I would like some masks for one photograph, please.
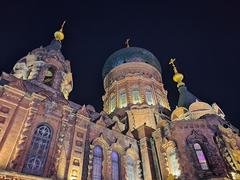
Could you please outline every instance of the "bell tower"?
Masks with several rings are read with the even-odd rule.
[[[104,66],[102,76],[103,74],[105,94],[103,97],[104,107],[104,111],[113,116],[126,112],[128,115],[129,130],[132,131],[145,124],[147,126],[155,129],[159,120],[159,112],[167,113],[170,109],[167,97],[167,92],[164,88],[162,81],[161,70],[161,66],[157,58],[152,53],[145,49],[137,47],[130,47],[129,40],[127,40],[126,47],[115,52],[107,59]]]
[[[65,22],[61,26],[60,30],[55,32],[54,35],[55,38],[52,41],[48,46],[35,49],[27,54],[26,56],[22,58],[17,62],[13,68],[12,74],[17,78],[22,79],[27,85],[29,81],[30,82],[37,85],[50,92],[56,96],[62,96],[66,99],[68,99],[69,94],[72,90],[73,86],[72,81],[72,75],[71,71],[70,62],[66,60],[61,52],[62,43],[64,37],[63,29]]]

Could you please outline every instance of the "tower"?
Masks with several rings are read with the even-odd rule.
[[[12,175],[7,171],[14,171],[20,173],[36,176],[49,177],[57,173],[57,167],[52,168],[58,161],[59,154],[61,147],[61,143],[57,141],[67,122],[65,114],[69,112],[71,108],[67,108],[68,102],[68,96],[72,89],[72,75],[69,61],[65,59],[61,51],[61,42],[64,38],[63,29],[63,24],[60,30],[55,32],[53,40],[49,45],[35,49],[30,52],[16,63],[11,73],[9,74],[3,72],[1,76],[1,93],[0,102],[2,111],[0,116],[1,120],[0,127],[0,170],[7,170],[6,174],[1,174],[0,179],[17,177],[21,179],[30,179],[34,178],[22,174],[16,175]]]
[[[104,111],[113,116],[125,112],[128,114],[130,132],[145,124],[147,126],[156,129],[157,123],[159,120],[156,114],[160,111],[166,114],[170,109],[167,97],[167,92],[164,88],[161,72],[161,66],[157,58],[152,53],[145,49],[137,47],[130,47],[128,46],[115,52],[105,61],[102,74],[104,81],[105,94],[103,97]]]
[[[168,118],[170,113],[170,109],[167,97],[167,92],[164,88],[161,72],[162,74],[161,66],[157,58],[149,51],[145,49],[137,47],[130,47],[127,39],[127,45],[126,47],[115,52],[107,59],[104,65],[102,75],[103,74],[105,94],[103,97],[104,110],[112,117],[118,117],[118,121],[126,125],[128,132],[133,134],[135,138],[139,140],[142,162],[144,178],[157,179],[154,166],[154,158],[152,153],[153,149],[153,145],[151,145],[151,134],[157,127],[160,120]]]
[[[51,93],[49,96],[63,96],[68,99],[69,94],[72,90],[73,85],[72,84],[72,75],[71,71],[70,62],[66,60],[61,52],[61,46],[62,46],[61,42],[64,38],[63,30],[64,22],[60,30],[54,33],[55,38],[48,46],[35,49],[27,54],[26,56],[22,58],[17,62],[13,68],[13,72],[12,73],[15,77],[23,80],[23,83],[29,84],[30,81],[33,84],[40,85],[44,89],[49,89],[48,93]]]

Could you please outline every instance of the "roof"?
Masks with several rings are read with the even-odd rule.
[[[149,51],[145,49],[137,47],[129,47],[127,48],[123,48],[115,52],[111,55],[109,57],[106,61],[103,68],[102,73],[103,78],[113,69],[118,66],[125,63],[132,62],[144,62],[149,64],[153,66],[158,69],[161,74],[161,66],[157,58]]]
[[[197,101],[195,100],[201,101],[198,98],[189,91],[188,91],[186,86],[184,84],[182,87],[181,85],[178,89],[179,92],[178,107],[183,107],[187,108],[193,103]]]

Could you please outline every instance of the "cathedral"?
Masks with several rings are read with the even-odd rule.
[[[98,113],[92,105],[80,105],[67,99],[73,88],[73,82],[70,62],[61,53],[62,42],[64,38],[63,27],[54,33],[54,38],[49,45],[32,50],[28,54],[17,61],[10,73],[2,73],[0,83],[0,180],[7,180],[103,180],[200,180],[215,180],[240,179],[240,132],[225,117],[224,113],[216,103],[210,104],[202,101],[188,89],[184,81],[184,77],[175,64],[175,59],[170,59],[169,67],[173,69],[173,80],[179,93],[177,108],[171,109],[168,100],[168,95],[162,79],[162,68],[158,60],[152,53],[145,49],[137,47],[130,47],[127,40],[126,47],[116,51],[107,58],[102,70],[103,83],[105,92],[102,97],[103,103],[103,109]]]

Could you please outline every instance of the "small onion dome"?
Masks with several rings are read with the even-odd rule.
[[[56,31],[54,34],[55,39],[59,41],[62,41],[64,38],[64,33],[61,31]]]
[[[172,112],[171,117],[171,119],[174,120],[180,120],[185,118],[186,117],[186,113],[188,113],[188,112],[187,108],[182,107],[178,107]]]
[[[103,78],[113,69],[118,66],[125,63],[134,62],[143,62],[149,64],[153,66],[161,73],[161,66],[157,58],[149,51],[145,49],[137,47],[126,47],[128,48],[123,48],[115,52],[111,55],[108,58],[105,63],[103,68],[102,73]]]
[[[184,78],[183,74],[179,73],[175,73],[177,74],[174,74],[173,79],[175,82],[180,83],[182,82]]]
[[[179,87],[185,85],[183,81],[184,77],[183,74],[179,73],[175,64],[175,60],[177,60],[175,58],[171,58],[169,64],[172,65],[174,73],[173,80],[177,83],[177,87]]]
[[[189,107],[189,111],[194,119],[197,119],[204,115],[209,114],[214,114],[214,110],[213,109],[208,103],[196,101],[197,102],[192,103]]]

